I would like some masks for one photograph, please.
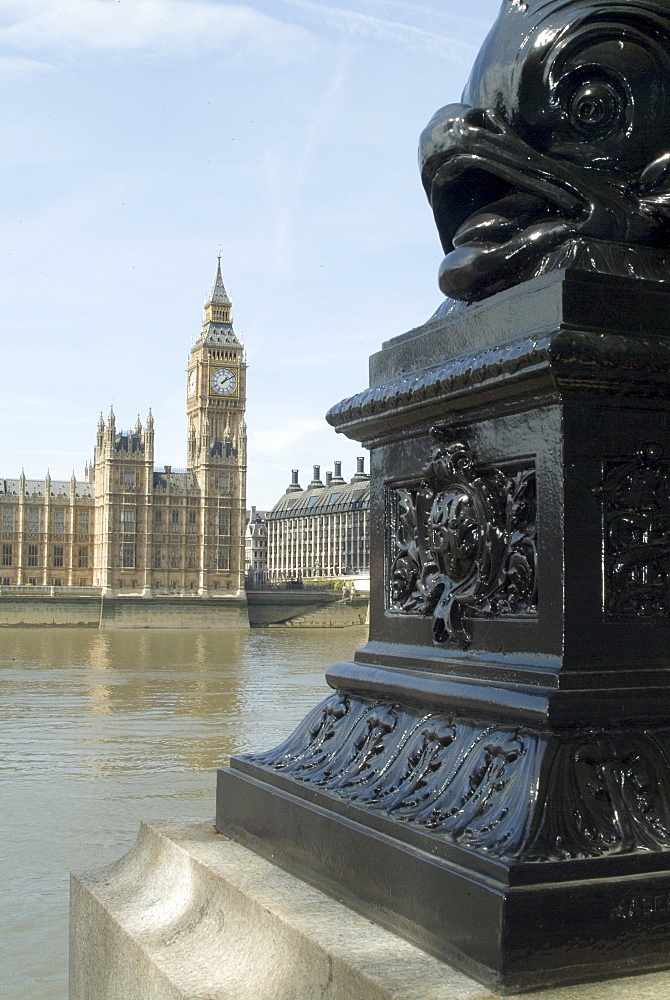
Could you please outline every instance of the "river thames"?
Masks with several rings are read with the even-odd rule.
[[[366,642],[366,627],[338,629],[200,630],[139,630],[105,631],[61,628],[3,629],[0,641],[0,721],[2,728],[0,795],[3,851],[0,922],[0,999],[8,1000],[67,1000],[68,872],[94,868],[122,855],[133,843],[141,819],[207,819],[214,816],[216,769],[234,752],[272,747],[285,737],[312,706],[328,692],[322,673],[330,664],[347,659]]]

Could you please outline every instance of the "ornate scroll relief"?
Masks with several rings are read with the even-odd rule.
[[[670,787],[668,766],[670,746],[668,729],[635,732],[623,729],[611,731],[580,731],[564,740],[554,753],[551,774],[546,787],[553,790],[544,798],[536,834],[528,851],[539,860],[592,857],[646,850],[668,850],[670,846]]]
[[[647,617],[670,616],[670,462],[664,458],[663,448],[657,444],[645,444],[632,458],[605,461],[602,486],[598,491],[604,503],[605,541],[604,571],[605,583],[605,613],[609,615]]]
[[[389,610],[397,613],[432,615],[434,640],[467,648],[472,640],[464,621],[465,615],[497,616],[533,612],[536,607],[536,529],[535,470],[526,468],[512,474],[496,469],[478,467],[466,443],[455,442],[438,449],[423,471],[423,480],[416,488],[397,488],[391,492],[390,524],[394,534],[389,562]],[[440,428],[431,431],[437,438],[445,437]]]

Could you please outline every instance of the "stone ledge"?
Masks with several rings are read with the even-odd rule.
[[[212,824],[142,824],[136,844],[122,859],[97,871],[72,877],[70,940],[70,1000],[495,1000],[495,994],[233,841],[216,833]],[[536,1000],[660,1000],[670,995],[670,973],[664,972],[605,982],[539,991],[530,995]]]

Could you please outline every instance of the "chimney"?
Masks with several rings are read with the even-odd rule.
[[[367,481],[369,479],[369,475],[365,473],[364,468],[365,461],[364,457],[357,457],[357,468],[355,476],[351,480],[352,483],[357,482]]]
[[[334,461],[334,473],[332,477],[331,484],[344,484],[344,480],[341,474],[342,461]]]
[[[325,486],[327,487],[331,485],[331,482],[333,477],[333,473],[329,471],[328,470],[325,474]]]
[[[291,482],[285,492],[290,493],[300,491],[302,491],[302,488],[299,484],[298,480],[299,470],[293,468],[291,476]]]
[[[169,475],[171,472],[171,465],[165,465],[164,468],[164,473],[165,475]]]
[[[309,485],[308,489],[323,488],[323,484],[320,479],[320,465],[313,465],[313,480]]]

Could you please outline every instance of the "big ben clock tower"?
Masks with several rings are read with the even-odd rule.
[[[214,284],[206,302],[202,331],[190,354],[187,371],[188,469],[199,497],[198,539],[200,547],[199,594],[214,596],[234,596],[244,589],[244,547],[246,496],[246,427],[244,418],[246,399],[246,367],[243,347],[234,331],[231,318],[231,302],[222,279],[219,253]]]

